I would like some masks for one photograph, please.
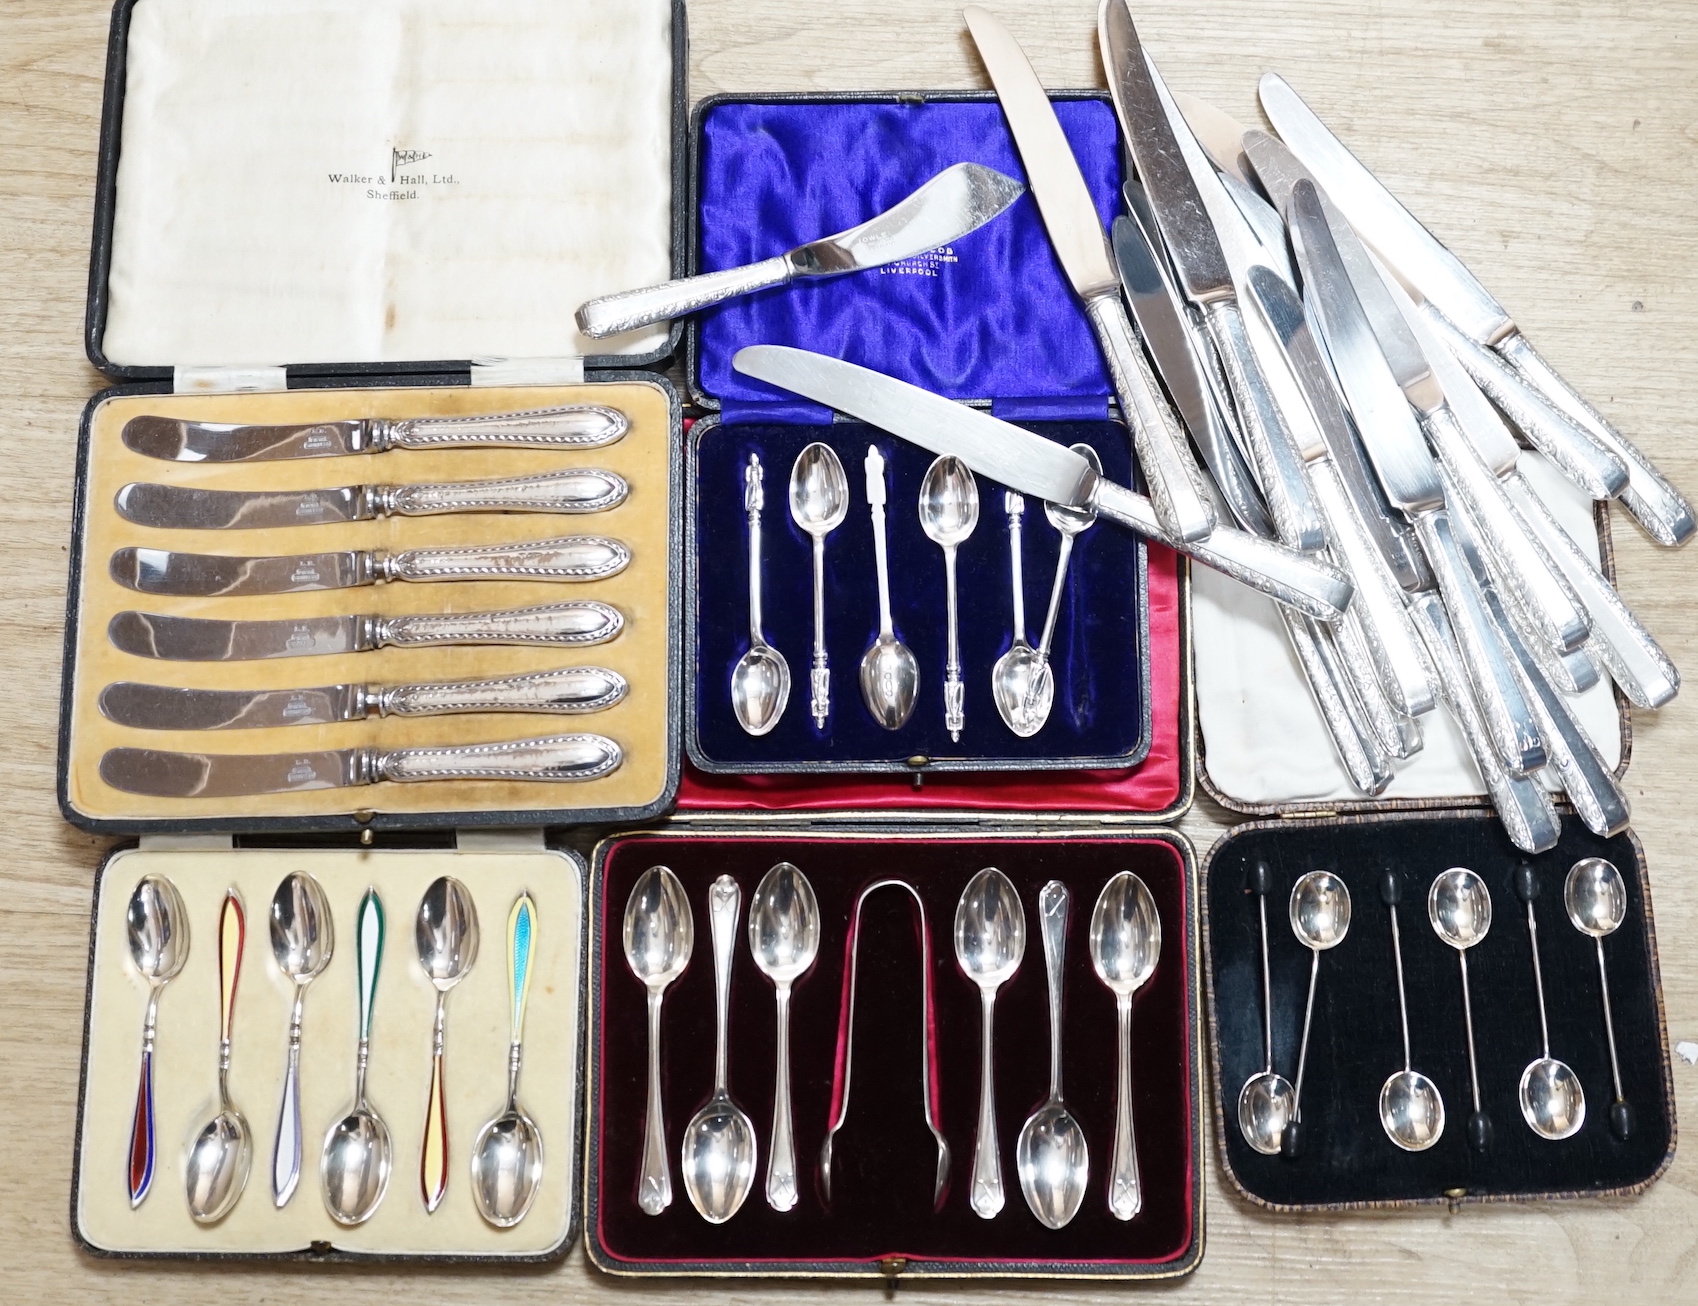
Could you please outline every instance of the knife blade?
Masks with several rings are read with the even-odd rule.
[[[622,749],[613,740],[595,734],[572,734],[467,746],[388,750],[358,748],[275,754],[239,755],[176,752],[143,748],[114,748],[103,754],[99,771],[105,784],[126,792],[167,798],[217,798],[304,792],[391,782],[439,780],[488,780],[512,782],[574,782],[592,780],[613,772],[623,761]]]
[[[979,6],[969,6],[962,12],[999,98],[1052,245],[1068,279],[1084,305],[1102,350],[1158,516],[1171,535],[1188,542],[1205,538],[1215,525],[1215,515],[1201,475],[1175,418],[1158,388],[1120,300],[1119,284],[1102,224],[1087,186],[1048,97],[1020,46],[999,20]]]
[[[732,360],[736,370],[807,397],[943,455],[956,455],[975,472],[1014,490],[1065,506],[1096,509],[1105,517],[1215,568],[1279,601],[1323,621],[1335,621],[1351,601],[1351,581],[1332,566],[1235,529],[1220,526],[1205,542],[1183,542],[1163,528],[1146,498],[1098,476],[1083,457],[1060,444],[910,384],[857,365],[787,346],[763,345],[742,348]]]
[[[619,673],[592,665],[496,678],[383,686],[353,683],[307,688],[267,690],[211,690],[119,681],[103,688],[98,701],[102,714],[119,725],[148,730],[202,730],[255,729],[361,721],[373,716],[417,716],[496,712],[583,714],[606,710],[619,702],[628,694],[628,682]]]
[[[377,453],[393,449],[476,448],[534,448],[560,450],[600,448],[619,441],[629,430],[629,420],[622,411],[603,405],[567,405],[505,414],[398,419],[367,418],[284,425],[235,424],[143,415],[128,420],[120,434],[124,444],[138,454],[168,461],[207,462],[267,461]]]
[[[1220,357],[1267,505],[1283,543],[1304,551],[1321,548],[1325,538],[1299,456],[1246,333],[1231,263],[1217,230],[1224,226],[1254,247],[1259,244],[1190,135],[1142,47],[1125,0],[1102,0],[1098,20],[1099,42],[1117,114],[1184,294],[1200,311]]]
[[[753,264],[678,279],[662,284],[594,298],[579,306],[575,316],[582,334],[597,339],[694,312],[725,300],[803,278],[827,277],[877,267],[922,254],[961,238],[1003,213],[1026,189],[1017,181],[980,164],[961,163],[948,167],[891,208],[858,225]]]
[[[1358,428],[1388,497],[1411,521],[1433,571],[1461,650],[1469,684],[1501,761],[1511,774],[1525,774],[1545,764],[1546,756],[1532,714],[1511,667],[1503,636],[1494,629],[1478,587],[1462,559],[1449,517],[1442,479],[1410,404],[1379,347],[1333,241],[1313,183],[1305,179],[1294,186],[1288,215],[1298,262],[1320,326],[1357,417]]]
[[[591,599],[485,612],[399,615],[360,614],[313,618],[247,621],[195,618],[131,611],[116,613],[107,626],[109,641],[121,652],[147,658],[176,661],[236,661],[363,652],[385,646],[496,645],[583,647],[609,642],[621,632],[625,620],[618,608]]]
[[[290,492],[214,490],[187,486],[131,482],[121,488],[114,499],[120,517],[143,526],[171,529],[259,529],[365,521],[389,515],[419,516],[458,513],[513,512],[580,514],[610,510],[625,501],[630,485],[618,474],[597,469],[574,469],[525,477],[413,485],[359,485]]]
[[[1584,439],[1597,444],[1625,466],[1628,481],[1620,491],[1621,502],[1657,542],[1669,547],[1684,543],[1698,532],[1698,520],[1690,505],[1638,450],[1565,382],[1532,347],[1503,308],[1461,261],[1428,231],[1333,134],[1283,79],[1269,72],[1260,81],[1260,101],[1279,134],[1322,183],[1365,240],[1452,323],[1477,344],[1494,350]]]
[[[423,581],[510,580],[576,582],[604,579],[622,572],[631,560],[630,550],[619,541],[597,536],[570,536],[520,544],[442,548],[422,548],[393,553],[359,550],[259,557],[201,554],[131,546],[115,550],[108,567],[114,581],[147,594],[204,597],[274,594],[347,588],[400,580]]]

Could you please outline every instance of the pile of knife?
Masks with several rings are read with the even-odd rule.
[[[784,346],[752,346],[735,356],[738,369],[892,431],[1023,493],[1098,511],[1274,597],[1347,775],[1363,795],[1379,795],[1424,741],[1419,718],[1443,701],[1457,721],[1510,838],[1528,852],[1553,847],[1560,824],[1541,772],[1563,790],[1588,828],[1607,836],[1628,824],[1628,801],[1566,699],[1608,675],[1635,706],[1656,708],[1677,693],[1679,672],[1517,471],[1518,433],[1592,499],[1616,498],[1660,545],[1679,546],[1696,530],[1691,507],[1633,446],[1558,378],[1474,277],[1383,188],[1276,74],[1263,77],[1260,100],[1281,136],[1245,130],[1196,100],[1183,110],[1140,44],[1126,0],[1102,0],[1098,33],[1117,112],[1139,177],[1125,186],[1126,212],[1106,235],[1046,94],[1013,36],[986,10],[969,6],[964,16],[1002,104],[1054,249],[1095,327],[1149,490],[1148,499],[1106,482],[1060,446],[865,368]]]

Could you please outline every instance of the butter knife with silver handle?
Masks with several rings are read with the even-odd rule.
[[[275,425],[225,423],[146,415],[131,418],[122,429],[122,443],[137,453],[167,461],[217,463],[327,457],[401,450],[430,450],[446,448],[513,448],[563,451],[605,447],[622,439],[631,425],[624,412],[604,405],[566,405],[501,414],[398,419],[358,418]]]
[[[100,712],[115,723],[133,728],[159,730],[205,730],[254,729],[360,721],[373,717],[509,712],[571,715],[603,711],[625,699],[629,686],[621,674],[601,667],[585,666],[494,678],[390,685],[347,684],[275,690],[216,690],[122,682],[106,685],[99,697]]]
[[[606,511],[621,505],[629,495],[629,484],[617,473],[596,469],[573,469],[521,477],[413,485],[356,485],[300,491],[235,491],[150,483],[128,483],[117,492],[115,503],[119,516],[141,526],[169,529],[262,529],[366,521],[392,515],[417,516],[468,513],[521,513],[578,514]]]

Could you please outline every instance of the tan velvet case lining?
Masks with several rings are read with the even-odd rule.
[[[647,806],[664,795],[668,771],[669,632],[670,411],[667,393],[658,384],[623,382],[558,387],[373,389],[196,396],[122,396],[101,401],[92,415],[86,481],[66,789],[75,810],[102,821],[286,817],[354,812],[550,811]],[[607,777],[580,784],[465,782],[393,784],[230,799],[161,799],[114,791],[97,774],[105,750],[121,746],[232,753],[271,753],[369,745],[380,748],[472,743],[584,731],[606,734],[624,749],[624,764]],[[599,582],[396,583],[337,591],[206,599],[147,596],[117,585],[107,571],[111,553],[124,545],[249,555],[521,541],[573,534],[608,534],[630,546],[634,561],[621,575]],[[120,680],[226,690],[478,678],[590,664],[608,666],[630,682],[630,696],[610,710],[587,715],[501,714],[371,719],[365,722],[255,730],[155,731],[119,727],[100,714],[97,698],[105,684]],[[624,612],[626,627],[610,644],[575,650],[511,647],[385,648],[366,653],[219,663],[173,662],[121,654],[105,635],[110,617],[125,609],[186,616],[237,619],[492,610],[578,598],[605,600]],[[116,515],[113,495],[128,481],[150,481],[222,489],[325,488],[349,484],[485,479],[588,465],[616,471],[632,485],[628,501],[612,511],[584,515],[466,514],[267,530],[157,530],[134,525]],[[571,453],[464,449],[218,465],[168,462],[135,454],[119,438],[127,419],[145,413],[222,422],[290,423],[342,418],[495,413],[573,403],[609,404],[628,414],[632,427],[622,440],[605,448]]]
[[[584,887],[578,862],[558,852],[246,850],[239,852],[121,850],[106,865],[97,895],[89,998],[85,1097],[81,1106],[76,1225],[81,1237],[104,1251],[162,1253],[288,1253],[322,1240],[340,1250],[381,1255],[542,1255],[560,1248],[572,1224]],[[535,968],[528,1000],[520,1100],[544,1138],[545,1169],[534,1207],[518,1226],[499,1231],[481,1220],[470,1197],[469,1160],[478,1129],[505,1107],[510,1023],[506,973],[506,920],[515,897],[528,888],[537,905]],[[343,1229],[325,1212],[318,1171],[324,1132],[352,1102],[357,1031],[354,926],[358,903],[368,886],[376,887],[385,909],[386,936],[374,1007],[367,1095],[390,1129],[395,1156],[388,1190],[374,1217],[355,1229]],[[280,1212],[272,1201],[271,1168],[294,988],[272,959],[268,923],[270,900],[283,876],[299,869],[315,875],[330,899],[336,941],[328,967],[306,992],[302,1037],[303,1162],[298,1191]],[[413,920],[425,887],[447,873],[471,889],[478,912],[482,942],[476,963],[448,998],[445,1037],[450,1182],[441,1207],[427,1215],[420,1192],[419,1157],[430,1071],[435,992],[417,960]],[[188,1144],[217,1109],[218,1010],[217,921],[229,886],[243,897],[248,932],[233,1016],[230,1092],[253,1135],[252,1173],[236,1208],[222,1223],[203,1229],[187,1213],[184,1166]],[[151,872],[173,880],[188,907],[190,948],[184,970],[162,991],[155,1057],[157,1163],[153,1186],[140,1208],[130,1209],[125,1178],[147,988],[129,957],[124,909],[138,880]]]

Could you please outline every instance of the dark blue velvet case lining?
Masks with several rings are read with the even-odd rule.
[[[903,769],[915,754],[942,765],[969,760],[973,767],[1131,764],[1147,747],[1143,549],[1137,537],[1104,523],[1077,535],[1052,644],[1057,696],[1048,722],[1034,737],[1020,740],[1002,723],[990,693],[991,666],[1013,641],[1009,532],[1002,487],[979,477],[980,517],[973,535],[958,549],[959,630],[965,692],[965,730],[955,743],[944,727],[943,689],[946,654],[945,571],[942,550],[924,535],[917,512],[920,485],[933,457],[923,450],[858,422],[829,426],[707,424],[693,439],[695,646],[694,760],[708,769],[767,769],[801,759],[816,770],[833,765]],[[787,486],[794,459],[814,439],[830,443],[843,462],[850,489],[848,515],[825,543],[826,636],[831,673],[831,715],[824,732],[816,731],[809,709],[812,650],[812,544],[787,511]],[[742,491],[749,453],[758,453],[765,469],[762,576],[765,637],[788,660],[793,680],[789,704],[778,725],[766,736],[750,737],[735,722],[728,695],[732,669],[748,646],[748,538]],[[903,729],[888,732],[873,719],[859,694],[858,663],[879,629],[873,530],[865,489],[864,459],[870,443],[886,458],[886,517],[893,624],[919,660],[920,694],[913,715]],[[1027,636],[1034,646],[1040,637],[1061,539],[1037,500],[1026,500],[1022,547]],[[1129,439],[1118,423],[1035,423],[1032,428],[1063,443],[1084,442],[1099,450],[1107,475],[1122,480],[1130,474]]]
[[[981,521],[958,562],[966,727],[958,743],[943,729],[944,570],[941,550],[920,530],[915,506],[930,454],[869,427],[830,423],[830,411],[735,372],[730,357],[748,343],[788,343],[863,364],[954,398],[990,400],[999,417],[1056,420],[1044,434],[1097,447],[1110,477],[1125,482],[1133,475],[1126,431],[1107,419],[1108,378],[1091,327],[1059,264],[1029,193],[995,219],[937,253],[856,274],[798,283],[734,300],[700,314],[692,340],[697,392],[721,404],[724,424],[698,431],[692,458],[695,673],[689,712],[691,761],[712,772],[904,769],[914,755],[956,769],[1123,767],[1140,761],[1148,745],[1143,550],[1134,537],[1105,525],[1079,539],[1053,642],[1058,677],[1055,707],[1043,731],[1023,741],[1004,726],[990,697],[990,668],[1012,639],[1008,531],[1001,488],[981,479]],[[1024,181],[1025,174],[994,98],[868,98],[849,101],[719,101],[700,111],[697,135],[698,272],[750,263],[871,218],[955,162],[978,162]],[[921,697],[907,727],[887,733],[869,715],[858,690],[858,661],[878,628],[871,527],[862,466],[868,442],[877,442],[889,463],[887,519],[895,626],[920,661]],[[777,728],[762,738],[743,733],[729,708],[730,671],[747,646],[747,531],[742,505],[742,469],[753,450],[766,465],[765,634],[791,664],[791,701]],[[787,515],[786,486],[795,455],[821,437],[836,447],[851,485],[851,511],[827,543],[827,640],[832,673],[832,715],[824,733],[815,730],[808,706],[812,643],[811,544]],[[1117,212],[1122,170],[1113,108],[1100,97],[1058,98],[1056,109],[1105,224]],[[1060,539],[1037,501],[1029,500],[1023,529],[1027,634],[1035,645],[1041,632]]]

